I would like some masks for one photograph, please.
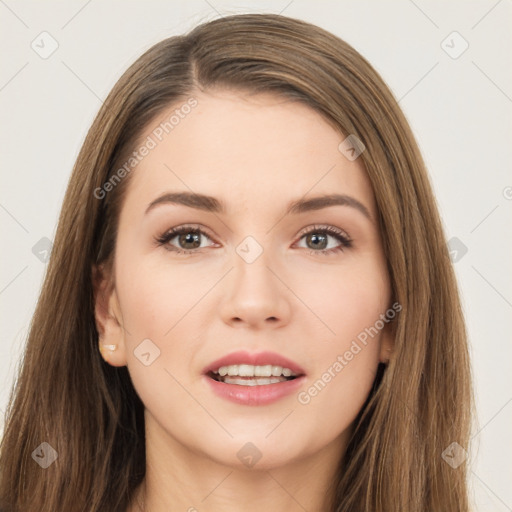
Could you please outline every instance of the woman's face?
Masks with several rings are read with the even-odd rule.
[[[179,447],[223,464],[241,467],[256,462],[259,467],[279,466],[326,449],[335,454],[342,449],[353,422],[370,391],[379,361],[385,361],[393,342],[386,316],[390,303],[390,285],[377,222],[377,211],[372,189],[361,159],[338,148],[345,137],[336,132],[317,112],[302,104],[269,95],[248,96],[224,91],[195,94],[196,106],[181,109],[186,100],[163,113],[139,139],[150,149],[139,151],[120,215],[114,266],[114,290],[103,305],[113,316],[105,317],[97,300],[97,319],[103,343],[119,345],[107,358],[113,366],[127,365],[134,386],[145,406],[147,443]],[[224,366],[232,374],[256,371],[257,377],[230,375],[218,381],[204,372]],[[290,373],[271,366],[293,369],[298,377],[269,384],[268,367],[277,374]],[[338,195],[339,202],[323,202],[322,197]],[[226,360],[218,360],[239,351],[246,353]],[[182,233],[167,235],[170,230],[183,227]]]

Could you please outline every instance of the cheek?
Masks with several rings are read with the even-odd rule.
[[[302,392],[297,398],[307,417],[321,428],[326,435],[332,437],[349,426],[360,411],[371,389],[379,363],[381,328],[381,315],[385,314],[388,305],[389,291],[386,276],[380,263],[368,261],[365,267],[341,269],[334,280],[332,273],[323,279],[317,274],[314,279],[310,276],[302,282],[301,287],[305,300],[312,311],[316,312],[322,321],[316,320],[323,335],[315,338],[313,348],[309,350],[311,364],[313,370]]]
[[[131,261],[127,260],[119,262],[118,285],[121,306],[129,331],[133,331],[134,335],[158,339],[164,341],[170,339],[172,332],[181,320],[191,309],[209,289],[213,280],[212,276],[203,275],[199,272],[182,268],[178,265],[161,261],[154,262],[149,258],[145,260],[141,259],[138,264],[135,258]]]
[[[210,302],[209,292],[219,280],[222,269],[215,269],[206,265],[181,265],[168,259],[163,251],[156,257],[146,257],[129,250],[125,247],[116,262],[116,285],[126,330],[125,334],[127,365],[137,390],[153,397],[164,386],[166,390],[164,398],[169,402],[171,390],[181,390],[170,374],[174,375],[181,383],[188,373],[195,363],[195,355],[205,342],[204,333],[214,320],[215,305]],[[145,342],[149,352],[153,351],[159,355],[150,366],[144,366],[138,358],[140,343],[149,339],[152,343]]]
[[[317,339],[325,340],[327,344],[338,349],[343,349],[346,343],[357,336],[366,329],[374,325],[376,321],[387,310],[389,299],[389,283],[386,269],[381,261],[373,257],[354,259],[336,268],[331,267],[319,268],[309,271],[295,272],[302,277],[295,283],[294,290],[311,312],[310,316],[317,324]]]

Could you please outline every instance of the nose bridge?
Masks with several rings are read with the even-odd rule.
[[[241,322],[253,325],[262,325],[266,322],[279,323],[285,322],[289,315],[289,306],[286,294],[286,288],[274,274],[274,267],[280,267],[272,258],[273,251],[261,243],[253,236],[247,236],[235,249],[233,264],[234,268],[230,275],[227,295],[222,306],[222,315],[225,322]],[[267,243],[270,238],[266,238]]]
[[[265,288],[274,286],[269,279],[272,274],[269,269],[272,265],[271,249],[266,242],[264,247],[263,243],[259,243],[253,236],[248,236],[235,248],[236,256],[234,263],[235,269],[235,278],[238,282],[238,285],[255,284],[261,283]]]

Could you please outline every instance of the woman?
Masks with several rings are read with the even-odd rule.
[[[0,456],[0,504],[6,511],[162,511],[175,510],[444,511],[469,511],[464,455],[468,444],[471,394],[466,334],[456,284],[427,172],[408,124],[387,86],[365,59],[342,40],[311,24],[277,15],[250,14],[225,17],[199,26],[185,36],[168,38],[152,47],[125,72],[105,101],[86,138],[68,186],[45,282],[35,313],[19,378],[12,394]]]

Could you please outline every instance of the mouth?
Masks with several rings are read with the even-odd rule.
[[[203,370],[203,374],[214,381],[232,385],[245,386],[264,386],[281,383],[294,380],[305,375],[305,371],[297,364],[293,361],[279,354],[271,352],[250,353],[246,351],[237,351],[215,361],[210,364]]]
[[[222,382],[226,384],[233,384],[243,386],[260,386],[279,383],[293,380],[302,375],[293,372],[290,368],[274,365],[263,365],[259,366],[244,364],[236,365],[222,366],[215,370],[208,371],[206,375],[210,378],[218,382]]]

